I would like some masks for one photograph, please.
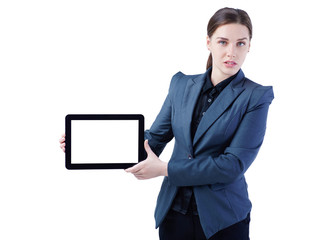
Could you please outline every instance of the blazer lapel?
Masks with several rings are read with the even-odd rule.
[[[185,118],[181,121],[185,122],[185,124],[183,124],[183,130],[186,140],[187,145],[191,154],[193,154],[193,146],[191,136],[191,127],[193,112],[199,95],[205,81],[208,71],[206,71],[206,73],[200,75],[193,79],[193,78],[188,80],[183,97],[182,104],[182,118]]]
[[[245,89],[242,85],[244,79],[244,75],[241,69],[238,74],[232,81],[220,94],[215,101],[208,109],[204,116],[202,118],[200,122],[194,137],[193,144],[194,145],[196,144],[201,137],[208,129],[223,113],[229,106],[240,94]]]

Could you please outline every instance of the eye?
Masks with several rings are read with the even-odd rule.
[[[240,47],[247,45],[246,44],[245,42],[239,42],[238,41],[237,46],[241,46]]]
[[[222,40],[221,40],[217,42],[219,43],[219,44],[224,46],[228,43],[226,41]]]

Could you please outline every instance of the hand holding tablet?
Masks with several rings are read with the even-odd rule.
[[[125,171],[129,173],[132,173],[137,179],[142,180],[148,179],[160,176],[168,176],[168,169],[167,171],[168,164],[167,163],[160,160],[155,154],[150,147],[148,143],[148,140],[145,140],[144,145],[145,150],[147,153],[147,159],[139,163],[134,166],[127,169]]]

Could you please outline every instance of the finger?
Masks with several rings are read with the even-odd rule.
[[[132,169],[132,167],[125,169],[124,171],[128,173],[131,173]]]
[[[152,151],[148,143],[148,140],[145,140],[144,142],[144,146],[145,150],[147,153],[148,154],[150,154]]]
[[[147,178],[140,176],[134,176],[139,180],[146,180]]]
[[[62,142],[60,141],[65,141],[65,134],[64,132],[61,136],[60,140],[58,141]]]
[[[128,173],[131,173],[133,169],[133,167],[130,167],[124,170]]]
[[[133,173],[133,174],[136,178],[140,180],[145,179],[146,179],[146,176],[140,171],[136,173]]]
[[[65,147],[64,146],[60,146],[60,147],[65,154]]]
[[[65,142],[65,136],[66,135],[62,136],[59,140],[60,144],[61,143]]]
[[[64,143],[60,145],[60,147],[65,153],[65,143]]]
[[[142,168],[142,163],[145,161],[141,162],[135,165],[134,166],[127,169],[124,170],[129,173],[133,173],[133,174],[141,170]]]

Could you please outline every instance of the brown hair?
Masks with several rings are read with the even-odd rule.
[[[212,37],[213,34],[216,30],[219,27],[226,24],[236,23],[241,24],[247,27],[249,31],[250,39],[252,38],[252,25],[251,20],[247,13],[243,10],[239,9],[229,8],[225,8],[219,9],[211,18],[208,23],[207,29],[207,33],[208,37]],[[210,54],[207,63],[206,69],[207,69],[212,66],[212,56],[210,52]]]

